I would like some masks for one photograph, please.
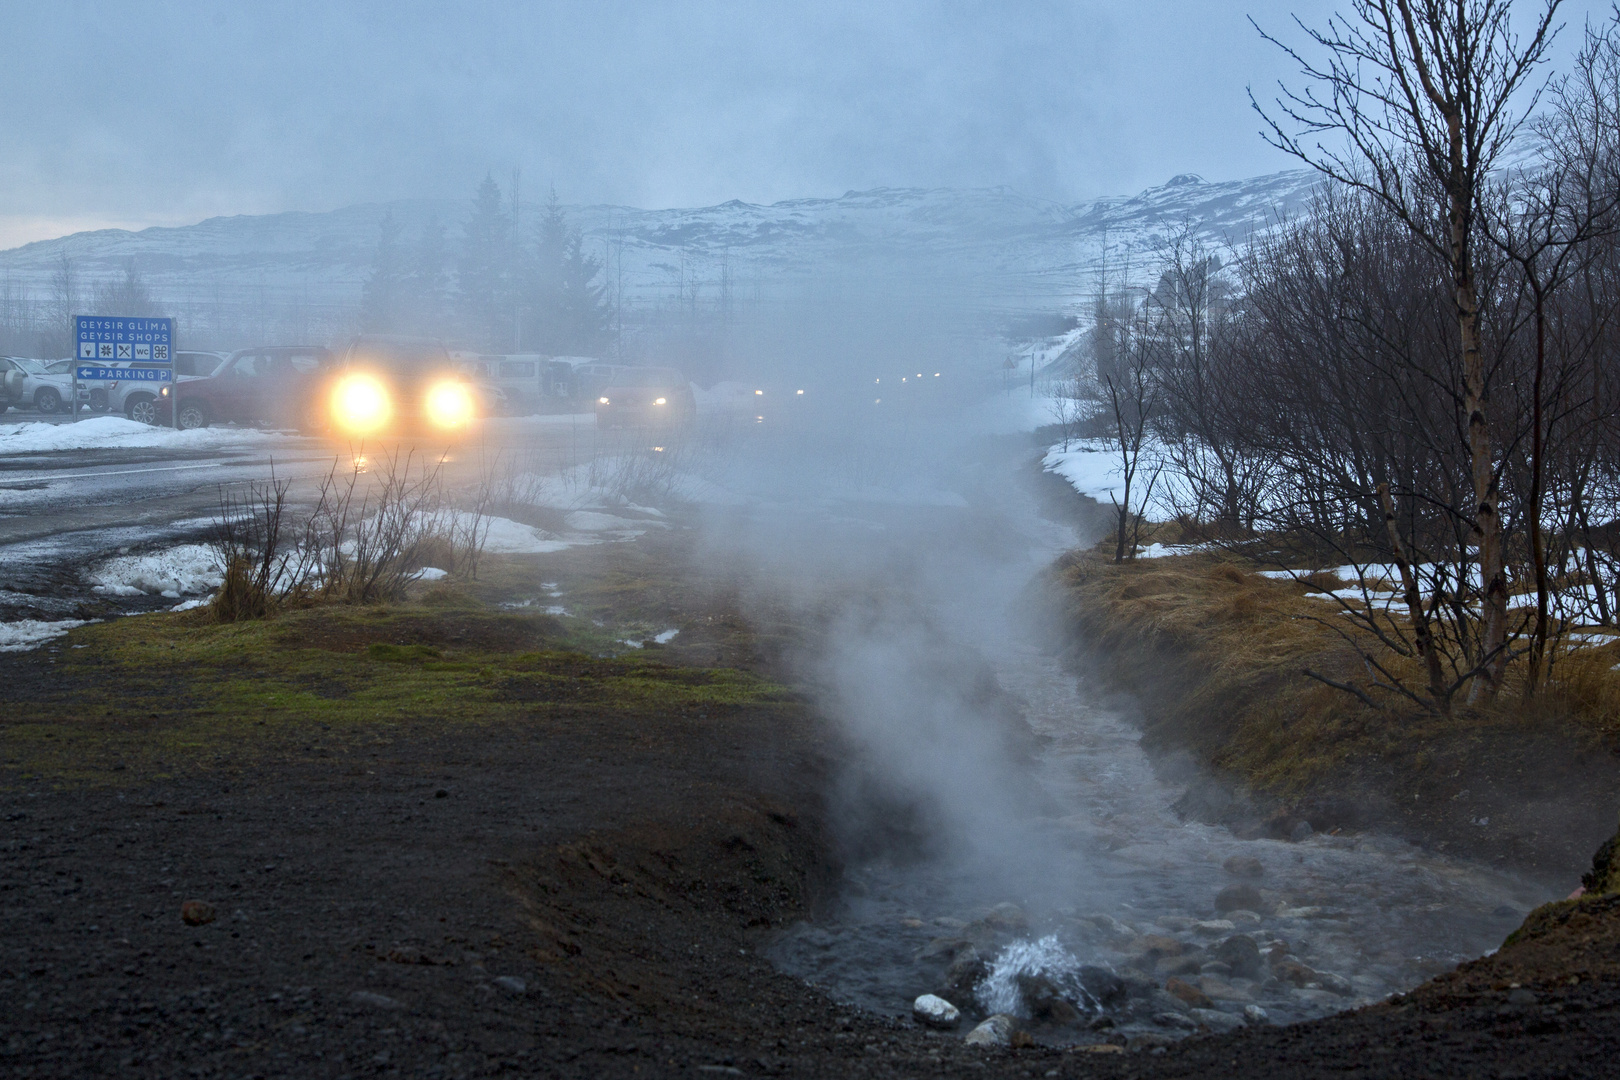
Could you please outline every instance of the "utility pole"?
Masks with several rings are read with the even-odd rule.
[[[512,254],[510,262],[513,276],[513,290],[512,294],[513,310],[513,353],[520,352],[521,316],[521,294],[522,236],[520,222],[521,203],[520,198],[520,184],[521,170],[514,165],[512,177]]]

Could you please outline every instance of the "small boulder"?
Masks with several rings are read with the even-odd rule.
[[[1253,997],[1249,992],[1231,984],[1220,978],[1208,974],[1199,979],[1199,986],[1208,997],[1216,1001],[1245,1003],[1253,1001]]]
[[[1104,1006],[1113,1006],[1128,998],[1129,988],[1125,980],[1106,968],[1093,965],[1085,965],[1080,968],[1078,977],[1082,987],[1095,1001]]]
[[[1188,946],[1178,939],[1164,935],[1148,934],[1137,939],[1136,945],[1138,950],[1145,954],[1152,954],[1155,958],[1162,957],[1178,956],[1187,951]]]
[[[918,951],[917,958],[923,960],[941,958],[952,960],[965,950],[971,950],[975,948],[973,941],[963,937],[939,937],[931,940]]]
[[[963,1040],[967,1045],[986,1046],[1008,1046],[1017,1025],[1016,1019],[1008,1014],[999,1013],[992,1015],[973,1028]]]
[[[1256,1004],[1250,1004],[1245,1006],[1243,1011],[1245,1020],[1252,1025],[1264,1025],[1269,1023],[1269,1016],[1265,1009]]]
[[[1241,1018],[1235,1015],[1211,1009],[1194,1008],[1191,1015],[1198,1023],[1212,1031],[1219,1033],[1230,1031],[1242,1026],[1244,1022]]]
[[[1252,856],[1235,855],[1226,859],[1222,866],[1228,873],[1241,878],[1261,878],[1264,874],[1264,868],[1259,859]]]
[[[1323,989],[1342,997],[1352,997],[1355,993],[1355,989],[1352,983],[1344,977],[1336,974],[1325,972],[1316,972],[1315,983]]]
[[[924,994],[914,1000],[912,1010],[913,1018],[920,1024],[927,1027],[941,1029],[951,1029],[956,1027],[960,1021],[961,1015],[960,1010],[950,1002],[934,994]]]
[[[1009,1041],[1009,1046],[1014,1049],[1027,1049],[1036,1046],[1036,1041],[1030,1033],[1022,1029],[1018,1029],[1013,1031]]]
[[[995,930],[1013,933],[1026,931],[1029,927],[1028,917],[1022,908],[1012,902],[1003,902],[994,906],[980,921]]]
[[[1224,887],[1216,896],[1214,904],[1216,911],[1223,913],[1236,910],[1259,911],[1264,903],[1259,890],[1249,884],[1235,884]]]
[[[1019,990],[1024,1006],[1033,1018],[1056,1024],[1072,1024],[1079,1021],[1080,1013],[1077,1007],[1065,997],[1063,990],[1054,980],[1044,975],[1019,974],[1014,980]]]
[[[1165,984],[1165,990],[1170,994],[1193,1008],[1209,1008],[1213,1003],[1212,999],[1198,987],[1178,977],[1170,977]]]
[[[975,948],[970,945],[958,953],[947,969],[945,976],[945,988],[951,993],[964,996],[971,996],[976,987],[989,975],[988,967]]]
[[[1243,978],[1254,979],[1260,978],[1265,969],[1259,947],[1252,937],[1244,934],[1238,934],[1227,938],[1214,947],[1211,952],[1218,960],[1228,965],[1232,975]]]
[[[1190,1017],[1180,1013],[1167,1011],[1154,1014],[1150,1017],[1151,1022],[1158,1026],[1181,1030],[1194,1030],[1198,1026],[1196,1021]],[[1131,1036],[1131,1045],[1136,1045],[1140,1036]]]
[[[1181,976],[1199,974],[1205,961],[1205,955],[1187,955],[1163,959],[1157,964],[1156,972],[1168,976],[1176,975]]]
[[[186,924],[192,926],[198,926],[213,922],[216,918],[216,910],[212,905],[200,900],[187,900],[181,906],[181,917]]]
[[[1297,987],[1304,987],[1309,984],[1318,982],[1319,976],[1317,972],[1303,963],[1285,956],[1279,959],[1274,959],[1270,965],[1272,975],[1280,981],[1292,984]]]
[[[1289,839],[1294,842],[1299,842],[1309,838],[1314,833],[1314,829],[1308,821],[1300,820],[1292,829],[1289,834]]]
[[[526,993],[527,985],[524,979],[514,976],[500,976],[491,980],[495,986],[509,993],[520,996]]]

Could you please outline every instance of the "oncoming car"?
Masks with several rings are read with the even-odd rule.
[[[690,422],[696,414],[695,398],[685,377],[675,369],[652,367],[624,367],[615,372],[610,383],[600,390],[596,403],[597,424],[602,427],[637,426],[678,426]]]
[[[484,390],[456,368],[443,345],[434,341],[395,336],[367,335],[353,338],[334,370],[325,395],[327,428],[335,434],[357,437],[409,433],[458,434],[468,429],[487,409]]]

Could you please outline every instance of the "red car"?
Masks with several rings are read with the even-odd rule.
[[[232,422],[247,425],[318,430],[325,426],[324,400],[332,373],[332,355],[324,347],[286,346],[237,350],[208,377],[184,381],[169,390],[178,396],[179,426],[184,429],[204,427],[216,422]],[[171,415],[167,397],[159,400],[159,423],[168,423]]]

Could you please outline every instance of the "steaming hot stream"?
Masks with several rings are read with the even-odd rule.
[[[936,993],[964,1010],[963,1032],[991,1012],[1021,1015],[1040,1038],[1057,1042],[1098,1039],[1105,1030],[1166,1034],[1314,1017],[1382,998],[1496,946],[1546,894],[1524,881],[1379,835],[1302,835],[1294,840],[1240,839],[1227,829],[1183,819],[1173,809],[1192,767],[1148,760],[1127,710],[1060,664],[1060,642],[1037,633],[1029,584],[1054,556],[1083,538],[1038,516],[1032,494],[1009,479],[1028,464],[1022,446],[953,455],[931,475],[915,472],[889,502],[822,500],[792,516],[775,507],[770,527],[753,520],[755,561],[844,585],[842,607],[819,654],[805,662],[828,710],[847,734],[851,764],[829,800],[848,853],[842,893],[828,909],[779,936],[770,952],[776,965],[876,1013],[907,1014],[918,995]]]

